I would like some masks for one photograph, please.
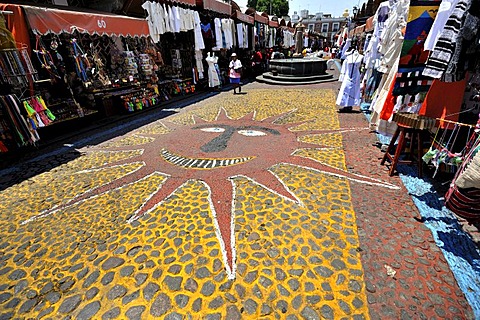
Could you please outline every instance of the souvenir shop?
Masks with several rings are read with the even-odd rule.
[[[0,80],[2,100],[0,112],[1,129],[0,134],[1,152],[8,152],[30,145],[36,145],[41,137],[50,137],[59,128],[58,124],[73,120],[95,119],[134,112],[154,107],[161,107],[162,103],[177,96],[194,92],[203,63],[196,65],[194,48],[199,48],[198,38],[202,39],[198,14],[188,6],[162,6],[162,15],[155,16],[157,29],[152,30],[151,20],[109,14],[73,11],[22,5],[1,4],[0,9],[1,43],[0,60]]]
[[[422,168],[428,168],[432,179],[441,173],[452,178],[445,200],[447,206],[455,213],[471,222],[480,222],[480,0],[409,1],[405,0],[390,0],[381,3],[372,19],[373,31],[360,34],[366,41],[363,54],[359,52],[359,43],[349,39],[344,44],[345,59],[342,66],[342,85],[336,102],[342,112],[347,112],[357,106],[371,113],[370,128],[382,136],[386,151],[381,163],[390,162],[390,174],[394,173],[397,163],[408,162],[408,152],[417,166],[419,177],[423,174]]]

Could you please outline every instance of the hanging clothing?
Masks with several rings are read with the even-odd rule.
[[[232,37],[232,47],[238,47],[237,36],[236,38],[237,30],[235,23],[231,18],[230,20],[230,30]]]
[[[19,101],[16,95],[7,95],[5,96],[0,96],[0,139],[2,142],[2,149],[6,151],[37,142],[40,138],[36,130],[38,128],[33,121],[36,112],[33,109],[29,111],[32,115],[31,118],[23,103]]]
[[[419,113],[428,117],[435,118],[441,118],[453,121],[458,121],[459,112],[464,98],[466,83],[466,79],[456,82],[443,82],[439,80],[434,80],[426,96]]]
[[[347,56],[342,65],[341,73],[339,79],[342,83],[336,102],[337,105],[345,107],[350,107],[360,105],[360,100],[361,96],[360,85],[361,79],[360,68],[363,60],[363,56],[356,51],[347,55]]]
[[[452,68],[459,62],[454,60],[456,50],[460,49],[462,40],[461,29],[469,8],[473,0],[459,0],[446,23],[444,28],[436,43],[436,44],[427,61],[426,67],[423,71],[423,75],[438,79],[442,77],[449,67]]]
[[[181,20],[179,12],[178,7],[174,6],[172,6],[172,14],[173,18],[174,30],[175,33],[179,33],[181,30]]]
[[[222,34],[224,35],[225,41],[225,48],[227,49],[231,49],[233,46],[233,37],[231,23],[233,23],[233,20],[229,19],[221,19],[222,29]]]
[[[373,19],[374,30],[370,40],[365,50],[365,65],[366,69],[375,67],[379,65],[378,60],[380,59],[381,55],[379,51],[379,47],[381,40],[381,36],[385,28],[385,25],[389,17],[390,11],[390,6],[388,1],[386,1],[381,3],[376,12]]]
[[[392,136],[396,130],[397,126],[395,122],[390,121],[382,120],[380,116],[386,103],[390,96],[389,94],[393,91],[393,87],[394,85],[398,67],[399,59],[397,59],[388,74],[384,74],[378,88],[377,93],[373,99],[370,109],[372,113],[369,126],[371,131],[376,131],[381,134],[387,136]]]
[[[149,1],[147,1],[142,4],[142,8],[147,11],[147,18],[146,18],[149,29],[149,34],[155,44],[156,43],[160,41],[160,39],[159,35],[155,21],[156,15],[156,3],[153,3]]]
[[[223,48],[222,28],[221,20],[222,19],[216,18],[214,19],[215,31],[215,45],[217,49]]]
[[[205,46],[202,34],[201,24],[199,15],[197,11],[193,11],[194,29],[195,49],[196,51],[200,50],[205,49]]]
[[[427,50],[432,51],[445,26],[448,19],[455,8],[459,0],[442,0],[438,11],[433,24],[425,41],[424,45],[424,49]]]
[[[244,44],[243,48],[244,48],[248,49],[249,47],[249,32],[248,25],[244,24],[243,23],[244,37]]]
[[[390,15],[386,22],[379,46],[379,51],[382,55],[378,69],[381,72],[387,74],[395,63],[399,58],[401,53],[404,40],[403,31],[407,23],[407,15],[409,10],[408,1],[400,1],[390,14]]]
[[[159,8],[160,12],[163,11],[163,14],[161,14],[161,17],[162,15],[165,26],[165,32],[173,32],[173,27],[171,24],[171,20],[169,15],[169,11],[168,7],[163,4],[161,8]]]
[[[213,87],[220,86],[221,84],[220,78],[218,73],[216,69],[217,69],[217,65],[218,59],[216,56],[211,56],[209,52],[205,61],[207,62],[208,66],[208,77],[209,87]]]
[[[237,31],[238,47],[240,48],[244,48],[244,37],[243,24],[241,23],[237,23]]]
[[[349,50],[351,45],[351,41],[353,41],[349,38],[350,39],[347,39],[342,48],[341,54],[340,58],[342,59],[346,59],[347,53]]]
[[[172,6],[168,6],[168,16],[170,24],[171,32],[174,32],[175,34],[177,28],[176,23],[177,25],[176,18],[176,17],[173,11],[173,7]]]
[[[195,52],[196,68],[197,66],[198,77],[199,79],[203,79],[204,77],[203,72],[204,74],[204,68],[202,59],[203,59],[202,51],[200,50],[196,50]]]

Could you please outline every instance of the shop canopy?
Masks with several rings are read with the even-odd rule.
[[[374,30],[374,26],[373,19],[374,21],[374,16],[369,17],[366,21],[365,32],[372,32]]]
[[[278,17],[274,16],[269,16],[269,25],[270,27],[274,27],[278,28],[279,26]]]
[[[252,8],[248,8],[245,12],[245,14],[254,17],[254,21],[264,24],[268,24],[269,19],[268,18],[268,14],[264,13],[257,12],[256,10]]]
[[[123,2],[123,6],[121,10],[122,13],[128,16],[143,17],[147,16],[146,15],[146,11],[142,8],[142,4],[146,1],[144,0],[126,0],[124,1]],[[196,0],[171,0],[173,1],[169,1],[169,4],[176,6],[179,5],[196,6]]]
[[[234,10],[236,11],[232,13],[232,17],[242,22],[249,24],[254,24],[255,19],[254,18],[254,17],[241,12],[242,11]]]
[[[208,10],[223,14],[230,16],[231,14],[231,5],[222,1],[216,0],[196,0],[197,6],[203,7],[204,10]]]
[[[236,2],[232,0],[230,3],[231,5],[231,17],[242,22],[249,24],[254,24],[254,16],[247,13],[248,9],[245,14],[243,13],[241,8],[240,7]]]
[[[353,34],[356,35],[362,35],[365,31],[365,27],[366,25],[364,24],[362,25],[357,27],[353,30]]]
[[[145,19],[134,18],[120,15],[72,11],[48,8],[44,8],[31,6],[21,6],[24,8],[30,27],[34,33],[42,35],[52,33],[57,34],[64,33],[71,33],[75,30],[82,33],[116,36],[148,37],[149,33],[148,25]]]

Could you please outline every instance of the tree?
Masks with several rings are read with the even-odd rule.
[[[247,3],[247,7],[256,9],[257,8],[257,4],[258,0],[248,0]]]
[[[272,14],[278,16],[278,17],[287,16],[289,11],[289,4],[288,0],[249,0],[249,4],[250,2],[252,4],[256,2],[256,6],[251,6],[254,8],[258,11],[261,12],[267,12],[268,14]],[[271,7],[271,12],[270,9],[270,5]]]

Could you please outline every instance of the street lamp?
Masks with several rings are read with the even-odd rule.
[[[357,13],[359,12],[359,8],[356,6],[354,6],[352,11],[353,13],[353,20],[356,20],[357,18]]]

